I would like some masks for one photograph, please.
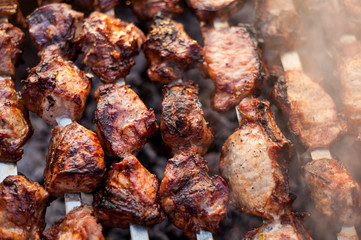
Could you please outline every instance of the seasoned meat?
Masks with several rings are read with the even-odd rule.
[[[333,159],[319,159],[310,162],[304,167],[306,178],[312,198],[313,199],[318,210],[325,215],[344,224],[355,225],[359,224],[361,217],[361,190],[358,184],[350,175],[344,166],[339,162]]]
[[[21,159],[23,151],[20,147],[29,139],[32,134],[32,128],[28,117],[28,113],[23,106],[21,101],[15,89],[14,82],[10,78],[6,78],[0,80],[0,126],[0,161],[5,162],[15,162]]]
[[[244,0],[216,0],[218,1],[210,0],[187,0],[188,5],[195,13],[200,21],[212,22],[216,19],[228,19],[233,14],[237,12],[243,5]]]
[[[105,239],[102,233],[102,227],[94,216],[93,209],[91,206],[85,205],[71,211],[63,218],[58,221],[49,229],[42,234],[46,240],[66,240],[70,239],[75,240],[105,240]]]
[[[54,3],[38,8],[26,18],[29,25],[29,34],[39,51],[38,56],[51,56],[58,55],[68,59],[73,59],[76,55],[76,50],[73,41],[77,30],[85,14],[72,10],[70,5]]]
[[[204,53],[206,65],[209,74],[215,85],[215,91],[212,97],[212,104],[215,109],[222,112],[227,111],[238,104],[243,97],[255,94],[256,90],[262,82],[265,74],[263,64],[260,58],[256,42],[247,26],[239,26],[237,27],[230,27],[217,29],[205,27],[203,28],[204,42]]]
[[[177,16],[183,12],[183,10],[181,6],[181,0],[133,0],[132,3],[133,9],[138,18],[142,21],[150,20],[154,18],[155,16],[159,16],[160,15],[164,17],[173,17]]]
[[[30,69],[30,73],[26,80],[24,80],[24,85],[22,91],[22,97],[24,101],[24,105],[31,111],[34,112],[44,120],[49,125],[53,126],[57,125],[56,120],[57,117],[67,116],[68,117],[75,121],[80,119],[84,110],[86,100],[91,90],[91,74],[85,74],[77,68],[75,64],[70,61],[66,61],[58,56],[52,56],[50,57],[43,57],[40,63],[35,67]]]
[[[159,182],[156,176],[152,174],[142,166],[135,156],[129,154],[122,162],[114,164],[108,174],[107,180],[98,189],[94,194],[94,200],[93,205],[95,209],[95,214],[104,226],[126,228],[131,224],[146,225],[153,225],[162,222],[165,216],[161,209],[158,199],[157,194],[159,186]]]
[[[21,13],[20,6],[17,0],[0,0],[0,18],[6,18],[12,23],[20,27],[25,28],[26,26],[25,20],[23,14]]]
[[[44,220],[46,208],[49,204],[49,194],[41,185],[36,182],[31,181],[21,175],[17,175],[15,176],[8,176],[0,185],[0,239],[10,239],[25,240],[29,239],[36,240],[41,240],[40,235],[46,225]]]
[[[113,82],[121,78],[125,78],[129,73],[131,68],[135,63],[133,57],[139,53],[141,46],[145,40],[145,37],[141,30],[137,28],[134,24],[120,20],[99,12],[93,12],[85,21],[82,27],[82,29],[76,41],[80,47],[83,54],[82,59],[83,64],[87,65],[104,82]]]
[[[340,134],[343,128],[343,125],[338,118],[335,105],[332,98],[325,92],[319,84],[315,82],[302,71],[295,70],[291,70],[284,73],[284,76],[280,76],[272,92],[272,96],[271,96],[287,119],[290,131],[304,146],[304,147],[312,149],[331,146]]]
[[[130,154],[136,154],[139,150],[143,148],[147,140],[157,131],[158,127],[154,113],[152,109],[148,110],[145,105],[136,93],[126,86],[119,86],[112,84],[107,84],[97,89],[94,96],[97,101],[97,107],[94,119],[99,139],[108,155],[112,157],[118,157],[123,158]]]
[[[208,125],[204,117],[202,106],[198,98],[198,86],[191,81],[185,82],[174,83],[163,88],[162,117],[161,126],[162,138],[165,144],[166,145],[171,148],[173,154],[187,151],[194,152],[204,155],[207,151],[214,138],[212,129]]]
[[[242,118],[240,126],[227,140],[222,148],[220,163],[220,170],[222,175],[228,183],[230,189],[231,203],[243,212],[261,216],[264,218],[271,218],[280,214],[290,203],[288,188],[288,183],[287,162],[291,159],[292,145],[281,133],[273,119],[270,111],[268,102],[259,100],[255,98],[250,99],[246,98],[239,105],[238,109]]]
[[[182,24],[168,18],[156,17],[150,28],[144,47],[144,52],[148,61],[151,66],[147,71],[148,76],[152,81],[166,84],[174,80],[182,78],[182,74],[185,70],[196,67],[202,68],[203,58],[202,49],[195,40],[191,39],[185,31]]]
[[[226,208],[228,200],[228,188],[225,182],[221,177],[217,176],[210,177],[208,174],[208,168],[205,161],[200,155],[196,154],[181,153],[168,160],[160,187],[159,194],[162,207],[168,216],[169,220],[174,223],[174,225],[183,230],[188,237],[195,238],[195,234],[202,229],[215,233],[220,231],[219,223],[224,217],[226,213]]]
[[[293,0],[257,0],[255,10],[256,8],[256,18],[255,22],[257,30],[260,36],[264,41],[264,48],[267,50],[281,50],[285,51],[294,48],[298,41],[300,36],[301,28],[301,21],[299,16],[296,11]]]
[[[1,54],[0,63],[0,76],[10,76],[15,77],[15,65],[17,61],[19,56],[22,52],[21,49],[25,40],[25,34],[18,28],[9,23],[0,21],[0,56]]]
[[[49,148],[46,167],[44,173],[44,180],[46,189],[52,194],[61,195],[66,192],[93,192],[102,179],[106,170],[104,160],[104,153],[99,141],[95,133],[87,129],[75,122],[74,122],[64,127],[56,127],[52,129],[52,137]]]
[[[122,1],[119,0],[37,0],[39,6],[40,6],[53,3],[66,2],[71,2],[79,8],[84,9],[91,11],[95,10],[103,12],[111,9],[117,5]]]

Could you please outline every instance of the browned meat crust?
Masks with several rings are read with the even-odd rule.
[[[7,79],[0,80],[0,126],[0,161],[7,162],[15,162],[21,159],[23,151],[20,147],[29,139],[33,132],[28,116],[28,113],[23,106],[21,101],[15,89],[15,85],[11,79],[7,77]]]
[[[164,176],[160,186],[159,193],[161,204],[169,219],[174,225],[183,230],[188,237],[195,238],[195,234],[202,229],[215,233],[220,232],[219,223],[225,216],[228,199],[228,189],[224,180],[218,176],[209,177],[206,162],[201,156],[194,154],[181,153],[168,160],[165,170]]]
[[[185,31],[182,24],[168,18],[156,17],[148,32],[147,39],[144,45],[144,53],[151,67],[147,71],[148,76],[152,81],[167,84],[174,80],[182,78],[182,74],[185,70],[196,67],[201,68],[204,60],[202,49],[195,40],[191,39]]]
[[[95,209],[95,214],[104,226],[126,228],[131,224],[146,225],[153,225],[162,222],[165,216],[161,209],[158,199],[157,194],[159,186],[159,182],[156,176],[147,171],[133,155],[129,155],[122,162],[114,164],[108,174],[108,177],[104,184],[100,186],[94,195],[94,200],[93,205]]]
[[[91,74],[84,74],[84,72],[79,70],[74,63],[70,61],[66,61],[58,56],[53,57],[43,57],[40,63],[35,67],[30,69],[30,73],[26,80],[24,80],[24,85],[22,91],[22,96],[24,104],[30,111],[34,112],[44,120],[49,125],[53,126],[57,125],[56,118],[66,116],[75,121],[79,120],[82,116],[87,98],[91,89]]]
[[[49,229],[43,233],[43,237],[47,240],[64,240],[68,239],[77,240],[105,240],[105,239],[102,233],[102,227],[94,216],[93,209],[91,206],[84,205],[75,209],[70,212],[63,218],[58,221]]]
[[[0,185],[0,239],[10,239],[25,240],[29,239],[36,240],[41,240],[40,235],[46,225],[44,220],[46,208],[49,204],[49,193],[41,186],[36,182],[30,181],[20,174],[15,176],[8,176]]]
[[[183,10],[181,6],[181,0],[133,0],[132,3],[133,9],[138,18],[142,21],[150,20],[157,16],[169,17],[173,17],[177,16],[183,12]]]
[[[82,29],[76,41],[82,52],[82,63],[86,65],[104,82],[110,83],[122,78],[125,78],[129,73],[131,68],[135,63],[133,57],[139,53],[141,46],[145,40],[145,37],[141,30],[137,28],[134,24],[120,20],[99,12],[93,12],[85,21],[82,27]]]
[[[19,4],[17,0],[0,0],[0,15],[1,19],[2,17],[6,18],[12,23],[20,27],[25,28],[26,26],[25,20],[20,8]]]
[[[44,173],[45,188],[52,194],[61,195],[66,192],[93,192],[102,179],[106,170],[104,160],[104,153],[99,141],[95,133],[87,129],[75,122],[64,127],[56,127],[52,129],[52,138],[50,142],[47,159],[47,163]]]

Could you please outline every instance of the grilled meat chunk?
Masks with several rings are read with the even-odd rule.
[[[174,225],[183,230],[188,237],[195,238],[195,234],[202,229],[215,233],[220,231],[219,223],[224,217],[226,213],[226,208],[228,200],[228,188],[224,180],[219,176],[210,177],[208,174],[208,168],[205,160],[200,155],[191,153],[181,153],[168,160],[162,182],[160,186],[159,193],[161,204],[169,219]]]
[[[141,46],[145,40],[145,37],[141,30],[137,28],[134,24],[120,20],[99,12],[93,12],[85,21],[82,27],[82,29],[76,41],[80,47],[82,52],[82,63],[88,66],[104,82],[108,83],[113,82],[121,78],[125,78],[129,73],[131,68],[135,63],[133,57],[139,53]]]
[[[11,22],[14,24],[23,28],[27,27],[26,26],[25,20],[23,15],[21,12],[19,4],[17,0],[0,0],[0,18],[6,18]]]
[[[17,61],[19,56],[22,52],[21,48],[25,40],[25,34],[18,28],[9,23],[0,21],[0,52],[1,56],[0,61],[0,76],[10,76],[14,77],[15,73],[15,65]]]
[[[332,98],[325,92],[319,84],[311,80],[311,78],[301,71],[295,70],[289,70],[284,73],[284,76],[280,76],[276,84],[275,85],[271,96],[287,119],[290,131],[306,148],[314,149],[316,148],[329,147],[339,136],[343,128],[341,121],[338,118],[335,105]]]
[[[20,100],[16,91],[14,82],[10,78],[6,78],[0,80],[0,126],[0,161],[5,162],[15,162],[21,159],[23,151],[20,147],[29,139],[32,134],[32,128],[28,117],[28,113],[23,106],[21,100]]]
[[[58,221],[49,229],[42,234],[46,240],[68,240],[66,239],[79,240],[87,239],[92,240],[105,240],[105,239],[102,233],[102,227],[94,216],[93,209],[91,206],[84,205],[71,211],[63,218]]]
[[[358,184],[350,175],[344,166],[339,162],[333,159],[317,159],[319,160],[314,160],[306,164],[304,168],[310,192],[313,199],[318,210],[325,215],[344,224],[357,225],[361,219],[361,190]]]
[[[156,176],[147,171],[136,158],[135,156],[129,154],[122,162],[114,164],[108,174],[108,177],[104,184],[94,193],[94,200],[93,205],[95,209],[95,214],[104,226],[126,228],[131,224],[146,225],[153,225],[162,222],[165,216],[161,209],[158,199],[157,194],[159,186],[159,182]]]
[[[73,41],[77,30],[83,18],[84,14],[71,9],[71,6],[66,4],[54,3],[38,8],[26,18],[29,25],[29,33],[35,45],[39,49],[38,56],[51,56],[58,55],[68,59],[73,59],[76,55],[76,49]]]
[[[188,151],[191,152],[196,152],[203,155],[207,152],[208,148],[213,141],[213,131],[208,125],[205,119],[201,104],[198,98],[198,86],[191,81],[185,82],[174,83],[163,88],[162,118],[161,125],[162,138],[165,144],[172,149],[172,154]]]
[[[80,125],[76,121],[64,127],[60,127],[58,126],[52,129],[52,137],[49,148],[46,167],[44,173],[45,188],[52,194],[61,195],[66,192],[93,192],[104,176],[106,169],[104,161],[104,153],[96,134]]]
[[[182,24],[168,18],[156,17],[150,28],[144,47],[144,53],[151,67],[147,71],[148,76],[152,81],[166,84],[174,80],[182,78],[183,71],[195,67],[202,68],[203,57],[202,49],[195,40],[191,39],[185,31]]]
[[[245,26],[239,26],[237,27],[229,27],[217,29],[205,27],[203,28],[204,42],[204,52],[206,67],[210,76],[214,83],[216,88],[212,98],[212,104],[215,109],[222,112],[227,111],[238,104],[243,97],[255,94],[258,87],[263,81],[265,74],[264,67],[259,55],[256,42],[251,33],[249,27]]]
[[[139,150],[143,148],[147,140],[157,131],[158,127],[154,113],[152,109],[148,110],[146,106],[135,92],[126,86],[119,86],[112,84],[107,84],[98,88],[94,95],[97,101],[97,107],[94,120],[97,130],[98,136],[107,154],[112,157],[118,157],[123,158],[130,154],[136,154]]]
[[[228,183],[230,189],[231,203],[243,212],[261,216],[264,218],[271,218],[280,214],[290,203],[288,188],[288,180],[287,164],[291,157],[293,148],[291,143],[284,137],[273,119],[270,111],[268,102],[259,100],[255,98],[247,98],[242,100],[238,107],[241,117],[240,126],[227,140],[222,148],[220,163],[220,170],[222,175]]]
[[[54,56],[52,57],[43,57],[40,63],[35,67],[30,70],[30,74],[24,82],[22,93],[24,104],[30,111],[34,112],[44,120],[49,125],[53,126],[57,125],[56,118],[66,116],[75,121],[80,119],[84,110],[86,100],[91,90],[91,74],[84,74],[84,72],[79,70],[73,62],[65,60],[58,56]]]
[[[120,3],[120,0],[37,0],[39,6],[40,6],[53,3],[66,2],[71,2],[79,8],[84,9],[91,11],[96,10],[94,11],[99,11],[104,12],[111,9]]]
[[[26,239],[41,240],[40,235],[46,225],[44,220],[46,208],[49,204],[49,194],[41,185],[36,182],[30,181],[20,174],[15,176],[8,176],[0,185],[0,239],[7,239],[28,240]]]
[[[181,0],[133,0],[132,3],[133,9],[139,20],[144,21],[148,20],[152,20],[155,16],[172,17],[173,17],[177,16],[183,12],[183,10],[180,5],[181,4]]]

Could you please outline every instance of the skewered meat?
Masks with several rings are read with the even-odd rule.
[[[27,17],[27,21],[29,24],[29,33],[35,45],[39,49],[38,56],[49,56],[58,55],[68,59],[73,59],[76,55],[76,50],[73,41],[77,30],[85,14],[72,10],[70,5],[54,3],[38,8],[31,14]]]
[[[337,139],[343,129],[343,125],[337,116],[335,104],[332,99],[322,88],[319,84],[311,80],[311,78],[301,71],[295,70],[285,71],[284,76],[280,76],[272,92],[272,97],[280,109],[286,117],[288,121],[289,128],[293,135],[297,137],[300,142],[307,148],[313,149],[317,148],[328,147]]]
[[[134,24],[123,21],[98,12],[93,12],[85,21],[82,27],[82,29],[76,41],[79,45],[83,54],[82,59],[83,64],[87,65],[104,82],[113,82],[119,79],[127,76],[131,68],[135,63],[133,57],[139,53],[141,46],[145,40],[145,37],[141,30],[137,28]]]
[[[28,240],[26,239],[41,240],[40,235],[45,226],[45,214],[46,208],[49,204],[49,193],[41,186],[36,182],[30,181],[20,174],[15,176],[8,176],[0,185],[0,239],[7,239]]]
[[[181,82],[172,84],[164,87],[163,92],[161,132],[164,143],[171,148],[173,154],[187,151],[192,152],[196,152],[203,155],[207,152],[208,148],[213,141],[213,131],[208,125],[205,119],[201,104],[198,98],[198,86],[191,81],[185,83]]]
[[[235,207],[240,208],[241,211],[261,216],[264,218],[271,218],[280,214],[290,202],[287,177],[287,163],[291,159],[292,151],[292,145],[283,135],[273,119],[270,111],[268,102],[259,100],[255,98],[247,98],[242,100],[238,107],[238,109],[242,117],[239,128],[229,137],[222,148],[220,163],[220,170],[222,175],[226,180],[230,188],[231,201]]]
[[[0,0],[0,18],[6,18],[11,22],[14,24],[23,28],[27,27],[26,26],[25,20],[23,14],[21,13],[19,4],[17,0]]]
[[[103,12],[109,10],[114,7],[120,3],[120,0],[37,0],[39,6],[40,6],[53,3],[66,2],[72,2],[80,8],[90,10],[88,11],[92,11],[94,10]]]
[[[304,168],[309,188],[317,209],[325,215],[344,223],[345,224],[354,225],[359,223],[361,219],[360,215],[361,211],[361,190],[357,182],[353,180],[349,173],[341,163],[333,159],[317,159],[319,160],[314,160],[306,164]]]
[[[10,76],[14,77],[15,73],[15,65],[21,52],[21,48],[25,40],[25,36],[23,32],[19,28],[15,27],[11,24],[6,22],[0,22],[0,52],[1,56],[0,61],[0,76]]]
[[[66,192],[93,192],[103,177],[106,170],[104,160],[104,153],[97,137],[95,133],[87,129],[75,122],[74,122],[64,127],[56,127],[52,129],[52,137],[49,148],[46,168],[44,172],[44,176],[45,186],[48,191],[53,194],[60,195]]]
[[[132,1],[133,7],[133,9],[138,18],[142,21],[150,20],[157,16],[169,17],[173,17],[177,16],[183,12],[183,10],[180,5],[181,4],[181,0],[134,0]]]
[[[86,205],[75,209],[70,212],[63,218],[58,221],[49,229],[42,234],[46,240],[65,240],[69,239],[76,240],[81,240],[85,239],[94,240],[103,240],[105,239],[102,233],[102,226],[97,223],[97,219],[93,215],[93,207]]]
[[[108,174],[108,177],[104,184],[100,186],[94,195],[94,200],[93,205],[95,209],[95,214],[104,226],[127,228],[131,223],[142,225],[153,225],[162,222],[164,219],[164,214],[162,211],[158,202],[157,193],[159,185],[159,182],[156,176],[152,174],[142,166],[135,156],[129,154],[122,162],[114,164]]]
[[[301,23],[300,18],[296,11],[294,4],[292,0],[256,0],[256,26],[257,30],[261,37],[264,41],[265,45],[265,49],[284,50],[293,49],[297,43],[300,35],[301,27]]]
[[[232,14],[236,13],[243,5],[244,0],[216,0],[218,1],[210,0],[187,0],[188,5],[195,13],[200,21],[212,22],[216,19],[225,19],[229,18]]]
[[[97,107],[94,119],[99,139],[107,154],[112,157],[118,157],[123,158],[130,154],[136,154],[139,150],[143,148],[147,140],[157,131],[158,127],[154,113],[152,109],[148,110],[146,106],[134,91],[125,86],[119,86],[112,84],[107,84],[98,88],[94,95],[97,101]]]
[[[32,127],[31,127],[27,112],[23,106],[21,101],[18,96],[16,91],[14,82],[9,78],[0,80],[0,140],[0,161],[11,162],[15,162],[21,159],[23,152],[23,150],[19,148],[29,139],[32,134]]]
[[[159,193],[162,207],[170,219],[178,228],[183,229],[188,237],[194,238],[196,233],[203,229],[215,233],[220,231],[219,223],[225,216],[228,199],[228,189],[224,180],[218,176],[209,177],[206,162],[202,157],[197,154],[181,153],[168,160],[165,170],[164,176],[160,186]]]
[[[168,18],[156,17],[150,28],[144,47],[144,52],[151,66],[147,71],[148,77],[153,81],[165,84],[177,79],[181,79],[183,71],[195,67],[201,67],[204,60],[203,57],[202,49],[195,40],[191,39],[185,31],[183,25]]]
[[[91,90],[91,74],[85,74],[76,67],[75,64],[70,61],[66,61],[57,55],[52,57],[43,57],[40,63],[35,67],[31,69],[28,78],[24,81],[24,85],[22,91],[22,97],[24,101],[24,105],[31,111],[34,112],[44,120],[49,125],[53,126],[57,125],[56,118],[66,116],[75,121],[80,119],[84,110],[86,100]]]
[[[256,42],[248,26],[247,25],[236,27],[229,27],[217,29],[213,28],[203,27],[204,43],[204,53],[206,65],[209,74],[215,85],[216,89],[212,97],[212,106],[218,111],[227,111],[238,104],[243,97],[255,94],[257,89],[264,79],[265,73],[262,61],[260,58]]]

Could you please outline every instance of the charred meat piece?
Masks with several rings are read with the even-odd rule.
[[[200,232],[200,228],[215,233],[220,231],[219,223],[224,217],[226,213],[226,208],[228,200],[228,188],[226,182],[219,176],[210,177],[208,174],[208,168],[205,161],[200,155],[196,154],[181,153],[168,160],[165,170],[164,176],[160,186],[159,193],[161,204],[169,219],[174,225],[183,230],[188,237],[195,238],[195,234]]]
[[[174,17],[177,16],[183,12],[183,10],[180,5],[181,4],[181,0],[133,0],[132,3],[133,9],[139,20],[144,21],[153,19],[156,16],[170,17]]]
[[[20,147],[29,139],[32,134],[32,128],[28,117],[28,113],[23,106],[21,101],[15,89],[15,83],[9,78],[0,80],[0,126],[0,161],[7,162],[15,162],[21,159],[23,151]]]
[[[163,91],[162,116],[161,126],[162,138],[165,144],[172,149],[172,154],[188,151],[189,152],[196,152],[203,155],[207,152],[208,148],[213,141],[213,131],[208,125],[205,119],[201,104],[198,98],[198,86],[191,81],[186,82],[174,83],[164,87]]]
[[[359,223],[361,219],[360,215],[361,211],[361,190],[358,184],[350,175],[344,166],[339,162],[333,159],[319,159],[307,163],[304,168],[309,188],[317,209],[326,216],[345,224],[354,225]]]
[[[105,239],[102,233],[102,227],[94,216],[94,209],[90,206],[85,205],[75,209],[70,212],[63,218],[58,221],[49,229],[42,234],[46,240],[67,240],[65,239],[80,240],[86,239],[93,240],[105,240]]]
[[[19,4],[17,0],[0,0],[0,18],[6,18],[11,22],[16,25],[20,27],[25,28],[26,26],[25,20],[23,15],[21,12]]]
[[[40,235],[46,225],[44,220],[46,208],[49,204],[49,194],[41,185],[36,182],[30,181],[20,174],[15,176],[8,176],[0,185],[0,239],[10,239],[25,240],[30,239],[37,240],[41,239]]]
[[[290,203],[288,188],[288,174],[287,170],[288,162],[291,158],[293,148],[287,139],[281,133],[271,115],[268,102],[259,100],[255,98],[246,98],[239,104],[238,109],[242,117],[239,128],[229,137],[222,148],[220,163],[220,170],[222,175],[228,183],[230,189],[231,203],[243,212],[258,215],[264,218],[271,218],[280,214]]]
[[[150,28],[144,47],[144,53],[151,67],[147,71],[148,76],[152,81],[166,84],[174,80],[182,78],[183,71],[195,67],[202,67],[203,57],[202,49],[195,40],[191,39],[185,31],[183,25],[168,18],[156,17]]]
[[[19,28],[15,27],[11,24],[6,22],[0,22],[0,52],[1,56],[0,61],[0,76],[10,76],[14,77],[15,73],[15,65],[17,61],[19,56],[22,52],[21,48],[25,40],[25,35]]]
[[[120,3],[120,0],[37,0],[39,6],[40,6],[53,3],[66,2],[71,2],[79,8],[84,9],[88,9],[86,10],[92,11],[94,10],[103,12],[109,10],[114,7]]]
[[[24,85],[22,91],[22,97],[24,101],[24,105],[31,111],[34,112],[44,120],[49,125],[53,126],[57,125],[56,118],[66,116],[70,118],[74,121],[79,120],[82,116],[87,98],[91,89],[91,74],[84,74],[84,72],[79,70],[73,62],[65,60],[58,56],[52,57],[43,57],[40,63],[35,67],[30,69],[30,73],[26,80],[24,80]]]
[[[104,153],[97,137],[95,133],[87,129],[75,122],[64,127],[56,127],[52,129],[52,137],[49,148],[47,159],[47,164],[44,173],[45,188],[52,194],[61,195],[66,192],[93,192],[102,179],[106,170],[104,160]]]
[[[165,216],[161,209],[158,199],[157,194],[159,186],[159,182],[156,176],[147,171],[133,155],[129,155],[128,157],[124,158],[122,162],[114,164],[108,174],[107,180],[98,189],[94,194],[94,200],[93,205],[95,209],[95,214],[104,226],[126,228],[131,224],[146,225],[153,225],[162,222]]]
[[[136,93],[126,86],[119,86],[112,84],[108,84],[98,88],[94,95],[97,101],[97,107],[94,119],[99,139],[108,155],[112,157],[118,157],[123,158],[128,155],[132,154],[136,154],[139,150],[143,148],[147,140],[157,131],[158,127],[153,109],[148,110],[145,105]]]
[[[264,67],[259,55],[256,42],[248,26],[241,26],[237,27],[228,27],[219,29],[203,27],[204,45],[204,52],[206,67],[211,78],[215,85],[216,89],[212,97],[212,104],[215,109],[222,112],[227,111],[238,104],[243,97],[255,94],[258,87],[263,81],[265,74]]]
[[[290,70],[285,72],[283,76],[280,76],[272,92],[272,96],[271,96],[287,119],[290,131],[306,148],[314,149],[316,148],[329,147],[339,136],[343,128],[341,121],[338,118],[335,104],[330,96],[322,88],[319,84],[315,82],[308,76],[304,72],[296,70]]]
[[[77,30],[85,14],[72,10],[70,5],[54,3],[38,8],[26,18],[29,25],[29,33],[35,45],[39,51],[38,56],[49,56],[58,55],[68,59],[73,59],[76,55],[76,50],[73,41]]]
[[[125,78],[129,73],[131,68],[135,63],[133,57],[139,53],[141,46],[145,40],[145,37],[142,31],[133,24],[109,16],[99,12],[93,12],[85,21],[82,27],[82,29],[76,41],[80,47],[83,54],[82,59],[83,64],[87,65],[104,82],[113,82],[121,78]]]

